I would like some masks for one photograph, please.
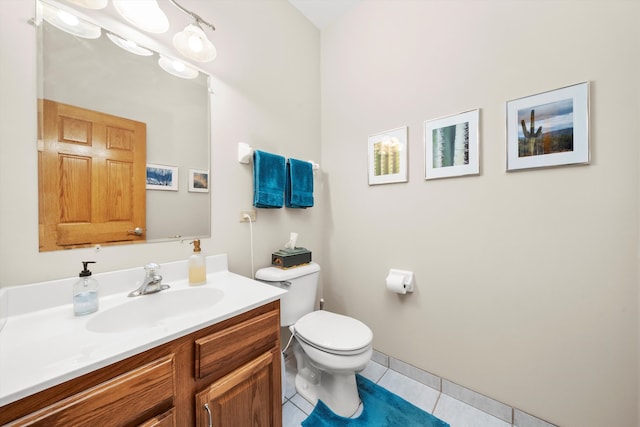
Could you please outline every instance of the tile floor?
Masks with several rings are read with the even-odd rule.
[[[451,427],[511,427],[513,425],[436,390],[373,361],[371,361],[361,375],[375,382],[379,385],[396,394],[420,408],[449,423]],[[283,427],[299,427],[314,408],[303,398],[295,392],[294,380],[296,369],[294,358],[290,355],[285,362],[286,371],[285,398],[283,405]]]

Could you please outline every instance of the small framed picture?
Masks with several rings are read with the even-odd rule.
[[[479,174],[479,109],[470,111],[442,118],[424,122],[425,156],[425,179],[432,179]]]
[[[385,184],[390,183],[407,182],[408,178],[407,170],[408,166],[407,139],[408,131],[408,127],[401,127],[373,135],[368,137],[368,167],[369,185]]]
[[[209,192],[209,170],[205,170],[189,169],[189,185],[188,192]]]
[[[589,119],[589,84],[586,82],[518,99],[507,102],[507,171],[574,164],[588,164],[590,156],[588,123]]]
[[[161,165],[157,164],[147,164],[146,169],[146,189],[157,190],[178,191],[178,167],[174,166]]]

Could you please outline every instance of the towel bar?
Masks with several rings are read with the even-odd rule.
[[[248,144],[243,142],[238,142],[238,162],[242,164],[250,164],[252,160],[253,156],[254,149]],[[320,165],[311,160],[307,161],[313,165],[313,170],[316,171],[320,169]]]

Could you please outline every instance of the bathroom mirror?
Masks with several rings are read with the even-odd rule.
[[[185,79],[169,74],[158,65],[158,54],[154,52],[151,56],[134,55],[117,46],[108,38],[105,29],[98,39],[81,38],[70,34],[43,20],[38,24],[38,86],[39,112],[38,116],[39,176],[40,250],[44,251],[101,245],[210,237],[210,201],[209,182],[211,94],[208,75],[199,71],[197,78]],[[118,162],[101,175],[94,173],[97,168],[95,160],[92,173],[91,159],[84,168],[77,166],[82,163],[75,158],[71,161],[57,153],[54,161],[43,162],[43,146],[51,130],[45,132],[45,124],[56,123],[56,137],[65,138],[64,131],[76,136],[81,128],[93,129],[90,125],[69,124],[58,116],[52,118],[48,105],[50,100],[64,108],[76,108],[146,125],[146,153],[141,160],[145,169],[143,190],[135,196],[121,194],[129,184],[99,194],[97,181],[111,179],[110,170],[123,171]],[[141,223],[119,221],[120,228],[127,224],[122,238],[113,238],[110,224],[93,224],[92,214],[72,212],[76,205],[95,206],[99,198],[105,205],[102,211],[110,211],[117,221],[119,212],[133,203],[145,207]],[[153,180],[158,174],[171,177],[169,182]],[[69,240],[68,229],[84,237]],[[91,144],[85,142],[80,151],[83,157]],[[58,203],[56,209],[48,208],[50,202]],[[60,168],[54,176],[48,168]],[[116,139],[121,142],[123,138],[116,133]],[[76,173],[75,181],[69,178]],[[135,180],[140,184],[140,174]]]

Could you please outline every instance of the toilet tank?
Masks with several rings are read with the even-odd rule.
[[[287,293],[281,296],[281,326],[289,326],[294,324],[299,318],[308,313],[314,311],[320,267],[317,263],[311,262],[311,263],[293,268],[285,269],[270,267],[259,269],[255,275],[256,280],[287,290]]]

